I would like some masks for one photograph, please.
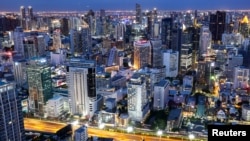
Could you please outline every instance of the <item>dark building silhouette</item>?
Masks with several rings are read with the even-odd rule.
[[[161,34],[162,44],[167,46],[165,47],[167,48],[171,48],[172,33],[173,25],[173,19],[171,18],[164,18],[163,20],[162,18],[162,22],[161,29],[162,27]]]
[[[226,12],[221,11],[217,11],[216,14],[211,14],[210,17],[209,28],[212,34],[212,39],[215,43],[219,43],[220,42],[222,38],[222,34],[224,33],[225,29],[226,16]]]

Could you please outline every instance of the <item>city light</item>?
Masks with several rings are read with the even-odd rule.
[[[188,138],[191,140],[195,139],[195,136],[193,134],[189,134]]]
[[[157,130],[157,135],[160,136],[163,134],[163,131],[159,130],[158,132]]]
[[[133,127],[129,126],[128,128],[127,126],[127,132],[129,133],[133,131]]]
[[[99,129],[104,129],[105,125],[106,124],[103,123],[99,124]]]
[[[75,122],[74,120],[71,124],[74,126],[78,125],[79,123],[79,121],[77,119]]]

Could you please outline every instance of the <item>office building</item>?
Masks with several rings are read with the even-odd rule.
[[[201,27],[200,35],[200,39],[199,44],[200,45],[199,50],[199,57],[201,57],[207,54],[208,50],[211,49],[212,34],[211,33],[208,27],[206,26],[202,26],[204,27]]]
[[[225,32],[226,22],[226,12],[222,11],[217,11],[216,14],[211,14],[210,17],[209,28],[211,32],[212,36],[212,41],[214,41],[216,43],[220,43],[222,38],[222,34]]]
[[[142,12],[141,5],[136,3],[136,23],[141,24],[142,20]]]
[[[152,67],[160,67],[164,66],[162,64],[162,53],[161,55],[162,48],[162,44],[161,40],[150,40],[151,46],[151,63],[150,63]]]
[[[162,18],[161,31],[161,37],[162,43],[164,46],[165,44],[167,49],[171,49],[172,36],[173,24],[173,19],[171,18],[164,18],[163,20]]]
[[[165,50],[162,52],[163,56],[163,66],[165,66],[165,71],[166,77],[176,77],[178,74],[178,70],[179,70],[178,66],[179,60],[179,52],[175,51],[172,51],[171,49],[169,50]]]
[[[67,67],[67,79],[68,89],[70,100],[70,111],[72,115],[78,115],[81,117],[92,117],[97,110],[98,108],[98,101],[100,101],[100,97],[97,96],[96,91],[96,65],[95,61],[89,60],[85,60],[74,58],[68,62]]]
[[[128,113],[131,120],[134,121],[140,122],[144,120],[145,116],[149,111],[149,105],[147,92],[146,87],[146,82],[142,76],[140,74],[136,73],[135,73],[127,84],[127,91],[128,109]]]
[[[14,83],[9,83],[2,81],[0,83],[0,109],[1,107],[0,114],[0,140],[3,141],[24,141],[25,139],[25,133],[23,119],[23,115],[22,110],[21,101],[18,96],[16,92],[15,85]]]
[[[19,27],[15,27],[17,28],[14,30],[14,50],[19,54],[22,56],[24,56],[24,46],[23,42],[24,38],[23,28]]]
[[[52,94],[52,86],[51,71],[50,67],[42,63],[46,60],[40,59],[42,60],[37,60],[32,64],[27,67],[27,75],[29,94],[29,99],[28,97],[29,105],[29,111],[35,114],[35,116],[44,116],[45,110],[45,105],[48,100],[53,97]]]
[[[154,88],[154,97],[153,108],[157,110],[160,110],[165,109],[166,105],[167,107],[168,100],[169,90],[169,86],[170,82],[166,80],[162,80],[157,83],[155,83]]]
[[[145,67],[151,64],[151,45],[149,41],[136,41],[138,42],[134,42],[134,64],[133,64],[135,69],[141,69],[139,68]]]

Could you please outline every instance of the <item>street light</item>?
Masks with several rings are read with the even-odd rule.
[[[127,126],[127,131],[128,133],[133,132],[133,127],[129,126],[128,128]]]
[[[162,130],[158,130],[157,133],[158,136],[160,136],[160,141],[161,139],[161,135],[162,137],[163,131]]]
[[[100,123],[99,125],[99,129],[104,129],[105,125],[104,123]]]
[[[196,138],[195,137],[193,134],[189,134],[189,136],[188,136],[190,140],[191,141]]]

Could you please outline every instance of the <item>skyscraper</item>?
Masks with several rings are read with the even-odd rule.
[[[1,107],[0,114],[0,141],[24,141],[25,139],[25,135],[22,110],[21,104],[21,100],[18,97],[16,92],[15,91],[15,84],[13,83],[9,83],[1,81],[0,82],[0,109]]]
[[[161,37],[163,45],[166,45],[166,48],[170,49],[171,47],[172,37],[173,23],[173,19],[171,18],[164,18],[163,20],[162,18],[162,23],[161,28],[162,26],[161,30],[162,28],[161,33]]]
[[[28,6],[28,18],[31,20],[35,19],[34,18],[33,12],[33,8],[30,6]]]
[[[98,99],[96,93],[96,84],[95,80],[96,70],[96,66],[95,61],[89,60],[85,60],[74,58],[75,59],[71,59],[67,66],[67,77],[68,89],[70,100],[70,110],[72,115],[86,116],[91,117],[97,109],[97,107],[96,103]]]
[[[145,117],[145,116],[149,110],[148,98],[146,86],[146,82],[144,78],[139,73],[135,73],[127,84],[127,90],[128,98],[127,96],[128,102],[128,112],[129,116],[132,121],[136,121],[141,122]]]
[[[25,29],[26,27],[26,15],[25,8],[26,7],[22,6],[20,8],[20,19],[21,27]]]
[[[35,115],[39,116],[43,116],[45,108],[45,105],[48,100],[53,97],[52,92],[52,88],[51,71],[50,67],[45,64],[43,59],[39,60],[36,60],[37,62],[28,66],[27,71],[29,91],[29,99],[28,97],[29,103],[29,111],[35,113]]]
[[[136,41],[138,42],[134,42],[134,64],[133,64],[135,69],[139,69],[143,67],[145,67],[151,64],[151,45],[149,41]]]
[[[217,11],[216,14],[211,14],[210,17],[209,29],[210,29],[212,36],[212,40],[215,42],[220,42],[222,38],[222,34],[224,33],[226,25],[225,26],[226,20],[226,12],[221,11]]]
[[[141,5],[136,3],[136,23],[141,24],[142,18],[142,14]]]
[[[14,49],[16,52],[22,56],[24,56],[24,46],[23,41],[24,37],[23,28],[19,27],[15,27],[17,28],[14,30]]]

